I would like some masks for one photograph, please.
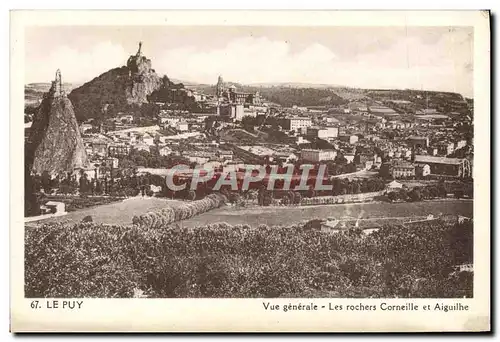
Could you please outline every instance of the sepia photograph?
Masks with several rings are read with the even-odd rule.
[[[295,24],[291,21],[283,25],[249,24],[174,25],[76,24],[25,26],[23,30],[22,69],[18,83],[23,86],[24,130],[11,133],[25,138],[17,153],[23,156],[23,183],[24,220],[17,229],[23,230],[23,292],[32,309],[54,297],[68,309],[79,309],[85,299],[260,299],[263,313],[273,309],[273,303],[264,299],[309,299],[291,303],[288,310],[313,310],[315,299],[451,299],[430,305],[435,312],[468,311],[464,298],[473,300],[477,291],[477,229],[490,231],[488,226],[477,227],[474,220],[478,167],[489,165],[489,160],[475,158],[478,116],[488,121],[489,112],[476,112],[475,45],[480,37],[471,23],[415,25],[314,25]],[[360,310],[415,311],[411,302],[386,303],[362,306]]]

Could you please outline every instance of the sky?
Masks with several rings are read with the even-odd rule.
[[[180,80],[199,83],[215,84],[219,75],[223,75],[224,80],[246,84],[293,82],[337,85],[364,88],[404,88],[458,92],[469,97],[473,97],[473,27],[285,27],[245,26],[90,26],[46,27],[27,28],[25,35],[25,83],[48,82],[53,79],[56,69],[61,69],[63,82],[84,83],[112,68],[124,65],[129,56],[136,53],[139,41],[143,42],[142,53],[152,60],[152,67],[161,75]]]

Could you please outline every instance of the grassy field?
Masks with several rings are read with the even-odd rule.
[[[473,202],[466,200],[444,200],[440,201],[435,201],[412,203],[368,203],[346,204],[326,205],[295,207],[282,207],[252,208],[250,209],[229,207],[217,209],[211,211],[181,222],[180,225],[189,228],[219,222],[225,222],[232,225],[241,224],[248,224],[253,226],[261,224],[274,225],[291,225],[306,220],[326,218],[332,216],[339,218],[343,216],[357,217],[362,214],[362,218],[397,216],[395,217],[408,216],[421,216],[430,214],[437,215],[441,214],[446,215],[460,215],[472,217],[473,213]]]
[[[213,210],[180,222],[181,226],[189,228],[219,222],[225,222],[232,225],[241,224],[248,224],[254,226],[261,224],[274,225],[292,225],[302,221],[320,218],[348,216],[358,218],[360,214],[362,218],[384,217],[419,216],[431,214],[436,215],[454,215],[459,214],[465,216],[472,217],[473,211],[473,202],[466,200],[444,200],[413,203],[366,203],[326,205],[294,207],[267,207],[247,208],[225,207]],[[94,222],[109,224],[131,225],[133,216],[142,214],[169,206],[178,206],[183,201],[152,198],[145,198],[135,197],[124,201],[71,212],[64,216],[52,218],[30,223],[30,226],[48,223],[59,222],[78,223],[87,215],[91,215]]]
[[[182,201],[153,198],[134,197],[120,202],[107,204],[91,208],[79,210],[71,212],[64,216],[47,219],[32,223],[29,225],[59,222],[79,223],[85,216],[90,215],[94,222],[109,224],[113,224],[128,225],[132,224],[132,220],[133,216],[143,214],[151,210],[154,210],[168,206],[177,206]]]

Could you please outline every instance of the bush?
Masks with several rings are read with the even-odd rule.
[[[398,198],[398,194],[395,192],[389,192],[387,195],[388,200],[392,202],[397,200]]]
[[[459,199],[464,197],[465,193],[463,190],[459,189],[458,189],[456,190],[455,190],[454,194],[455,198]]]
[[[84,217],[81,221],[82,223],[86,223],[93,222],[92,216],[90,215],[88,215]]]
[[[140,190],[137,188],[128,187],[124,189],[124,192],[127,197],[134,197],[140,194]]]
[[[155,212],[151,212],[138,216],[134,216],[131,222],[135,225],[152,228],[163,228],[174,222],[180,221],[219,207],[224,204],[227,200],[226,196],[218,193],[207,195],[204,199],[196,201],[184,203],[174,208],[169,207],[161,209]]]
[[[408,194],[409,199],[412,203],[413,202],[421,201],[422,197],[420,191],[417,189],[412,189]]]

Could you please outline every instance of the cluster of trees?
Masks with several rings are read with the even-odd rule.
[[[129,197],[138,195],[141,190],[150,197],[154,194],[149,189],[149,185],[153,184],[157,185],[164,184],[165,180],[161,176],[147,175],[137,176],[133,170],[125,170],[123,169],[113,170],[111,177],[107,176],[102,178],[89,177],[84,173],[81,174],[78,181],[75,174],[58,175],[52,178],[47,171],[38,174],[32,175],[28,167],[25,173],[25,217],[40,215],[40,206],[46,197],[55,193],[66,195],[74,195],[78,194],[83,198],[90,196],[109,195],[115,197]],[[88,205],[79,205],[78,208],[97,204],[88,199]]]
[[[156,118],[160,112],[160,106],[154,103],[144,103],[141,105],[134,105],[134,109],[132,112],[133,116],[134,114],[134,119],[138,120],[138,118],[146,118],[152,120],[156,123]]]
[[[59,193],[67,194],[71,194],[75,193],[80,188],[82,191],[87,189],[88,184],[82,181],[80,183],[80,187],[76,179],[76,177],[70,174],[59,176],[52,178],[48,172],[45,171],[40,174],[31,175],[29,176],[32,187],[32,191],[36,193],[43,191],[46,194],[50,194],[54,189],[58,189]]]
[[[295,139],[291,137],[281,130],[283,123],[281,119],[273,116],[267,116],[262,114],[255,117],[247,116],[243,118],[241,123],[241,127],[248,132],[254,134],[259,134],[259,137],[250,142],[254,143],[263,138],[266,142],[276,144],[289,144],[293,143]]]
[[[24,121],[25,123],[30,122],[32,122],[34,117],[38,110],[38,107],[30,106],[25,106],[24,113]]]
[[[447,197],[448,193],[452,192],[456,198],[465,198],[463,197],[473,198],[473,188],[472,183],[463,183],[459,185],[448,185],[443,182],[439,182],[437,185],[427,186],[421,186],[415,187],[408,191],[407,189],[403,188],[398,191],[388,193],[388,199],[391,201],[399,201],[397,200],[412,202],[417,202],[422,200]]]
[[[328,199],[325,198],[328,197],[341,195],[356,194],[381,191],[385,189],[385,183],[383,179],[377,178],[363,179],[361,180],[357,179],[337,179],[335,178],[330,181],[333,187],[331,192],[322,191],[318,192],[313,189],[306,191],[269,191],[262,189],[259,190],[257,198],[259,206],[270,206],[273,202],[273,198],[277,198],[281,199],[281,204],[287,205],[296,204],[301,204],[307,198],[317,198],[317,200],[311,202],[308,200],[307,204],[327,204],[336,203],[336,200]]]
[[[268,125],[275,130],[279,130],[282,123],[279,119],[273,116],[258,115],[254,117],[250,116],[246,116],[242,118],[241,124],[244,129],[252,133],[256,132],[255,131],[255,127],[260,128],[261,126]]]
[[[355,163],[348,163],[346,159],[342,155],[338,155],[334,161],[332,162],[326,162],[328,175],[332,175],[331,176],[343,174],[353,173],[357,171],[357,168]]]
[[[32,216],[36,216],[41,213],[40,208],[40,194],[39,190],[37,191],[40,187],[40,185],[35,184],[34,179],[31,174],[31,169],[30,171],[31,166],[27,163],[25,163],[24,176],[24,217]]]
[[[463,158],[472,157],[473,155],[473,146],[469,145],[468,145],[456,150],[451,154],[447,157],[454,158]]]
[[[411,102],[411,105],[408,105],[402,108],[404,112],[415,113],[415,109],[432,108],[436,108],[442,112],[460,111],[461,112],[467,109],[466,102],[464,102],[462,97],[459,93],[429,91],[411,90],[370,90],[366,95],[373,99],[384,102],[388,100],[406,100]]]
[[[360,193],[373,192],[384,190],[386,185],[384,180],[380,178],[358,179],[354,179],[350,180],[345,178],[341,179],[334,178],[332,181],[333,188],[332,195],[358,194]]]
[[[160,229],[138,226],[107,226],[90,223],[72,225],[54,224],[36,228],[25,228],[25,297],[114,297],[131,298],[136,290],[143,290],[146,296],[156,298],[219,297],[246,298],[280,297],[401,298],[460,298],[473,296],[473,272],[458,272],[455,266],[473,262],[473,223],[432,222],[408,227],[398,226],[387,226],[367,236],[356,228],[335,234],[322,233],[306,223],[287,227],[261,225],[255,228],[245,225],[231,226],[222,222],[190,230],[173,227]]]
[[[166,75],[161,78],[161,86],[156,90],[151,93],[148,97],[148,101],[153,102],[160,102],[172,104],[176,104],[176,109],[183,109],[188,110],[194,112],[198,112],[202,108],[201,104],[197,103],[192,96],[188,96],[188,94],[183,83],[177,83],[172,82]]]
[[[164,156],[160,155],[156,149],[151,152],[142,150],[138,150],[132,149],[128,155],[118,157],[119,161],[119,165],[120,169],[131,169],[139,167],[139,166],[149,168],[170,168],[178,164],[189,165],[192,163],[189,160],[181,156]]]
[[[88,177],[86,173],[81,173],[77,182],[76,175],[69,174],[62,176],[58,175],[52,178],[46,170],[40,175],[38,174],[31,176],[32,192],[37,193],[42,192],[46,194],[52,194],[56,189],[58,194],[80,194],[80,196],[109,194],[116,195],[131,183],[132,177],[125,177],[118,179],[105,177],[98,179]],[[137,194],[126,193],[122,196],[133,196]],[[116,171],[112,174],[116,177],[118,173]],[[133,186],[136,187],[141,184],[138,183]]]

